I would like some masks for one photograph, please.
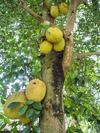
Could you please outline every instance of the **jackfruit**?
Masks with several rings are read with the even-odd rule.
[[[51,6],[50,13],[52,17],[56,18],[59,14],[58,6]]]
[[[8,97],[4,105],[3,109],[4,113],[8,118],[12,119],[16,119],[20,117],[18,111],[19,113],[19,108],[25,103],[27,99],[26,98],[24,92],[16,92],[14,93],[10,96]],[[11,103],[13,103],[14,102],[19,102],[19,105],[12,109],[8,107]]]
[[[65,3],[63,2],[58,5],[59,11],[60,13],[66,15],[68,11],[68,5]]]
[[[52,44],[49,42],[45,40],[40,44],[40,49],[41,53],[48,54],[50,51],[51,53],[52,48]]]
[[[26,89],[26,96],[28,100],[32,100],[36,102],[38,102],[42,101],[45,96],[46,92],[46,86],[44,82],[38,79],[33,79],[35,80],[31,80],[28,85]]]
[[[20,117],[19,120],[20,122],[24,124],[28,124],[30,121],[30,119],[24,115]]]
[[[46,39],[51,42],[54,43],[56,43],[60,41],[63,36],[63,34],[61,30],[59,28],[55,27],[51,27],[47,29],[46,34]]]
[[[60,42],[54,44],[54,50],[56,51],[60,51],[64,50],[65,44],[65,40],[62,38]]]

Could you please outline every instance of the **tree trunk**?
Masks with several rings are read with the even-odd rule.
[[[63,96],[62,92],[63,88],[64,76],[62,67],[62,63],[63,53],[61,52],[54,52],[54,51],[44,57],[42,60],[42,79],[45,83],[47,87],[47,93],[44,102],[44,108],[41,115],[40,122],[41,133],[65,133],[65,128],[64,113]]]

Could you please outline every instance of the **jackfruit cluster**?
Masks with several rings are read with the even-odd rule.
[[[19,113],[19,109],[28,101],[26,100],[33,100],[33,102],[40,102],[44,99],[46,92],[46,86],[44,82],[38,79],[33,79],[35,80],[31,80],[27,86],[28,87],[24,90],[26,91],[16,92],[12,94],[12,95],[7,98],[3,108],[3,111],[6,116],[11,119],[20,119],[18,120],[24,124],[26,124],[30,122],[31,121],[25,114],[21,116]],[[8,105],[11,105],[12,103],[14,104],[18,103],[18,105],[12,108]]]
[[[40,52],[44,54],[48,54],[49,53],[53,50],[59,52],[63,50],[64,50],[65,45],[65,41],[63,37],[63,33],[58,27],[54,26],[53,27],[49,27],[46,32],[45,37],[46,39],[42,42],[41,42],[39,46],[40,46]]]
[[[51,6],[50,11],[50,15],[54,18],[55,18],[61,14],[66,15],[68,12],[68,4],[64,2],[60,3],[61,4]]]

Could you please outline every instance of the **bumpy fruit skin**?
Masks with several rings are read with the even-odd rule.
[[[41,53],[47,54],[52,51],[52,47],[53,47],[51,43],[45,40],[46,41],[43,41],[40,45],[40,49]]]
[[[46,34],[46,39],[51,42],[54,43],[56,43],[60,41],[63,36],[63,34],[61,30],[59,28],[55,27],[51,27],[47,29]]]
[[[12,119],[16,119],[20,117],[18,111],[19,113],[19,108],[25,103],[27,99],[26,98],[24,92],[15,92],[15,93],[8,97],[4,105],[3,109],[4,113],[8,118]],[[12,109],[8,108],[8,105],[14,102],[19,102],[20,104],[14,108]]]
[[[60,13],[66,15],[68,11],[68,5],[65,3],[63,2],[58,5],[59,11]]]
[[[42,81],[38,79],[33,79],[35,80],[31,80],[28,85],[26,89],[26,95],[27,99],[32,100],[36,102],[38,102],[42,101],[45,96],[46,92],[46,86],[43,81]]]
[[[59,52],[60,51],[64,50],[65,44],[65,40],[62,38],[60,42],[54,44],[54,50]]]
[[[59,15],[59,11],[58,6],[51,6],[50,12],[51,16],[55,18]]]
[[[20,122],[24,124],[28,124],[30,121],[30,119],[24,115],[20,117],[19,120]]]

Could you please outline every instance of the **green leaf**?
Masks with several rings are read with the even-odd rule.
[[[13,109],[19,106],[20,104],[20,102],[13,102],[9,104],[8,107],[9,109]]]
[[[26,112],[26,116],[30,118],[33,122],[37,120],[36,119],[40,116],[40,111],[37,111],[33,109],[28,109],[30,110]]]
[[[35,110],[40,110],[38,111],[42,110],[42,104],[39,102],[34,102],[32,105]]]
[[[47,30],[49,27],[49,25],[47,24],[41,23],[41,25],[40,25],[43,29]]]
[[[4,117],[4,123],[8,124],[12,123],[9,121],[11,120],[6,117]]]
[[[36,133],[40,133],[40,128],[38,126],[34,126],[34,132]]]
[[[4,115],[0,112],[0,119],[4,119]]]
[[[26,104],[24,105],[21,107],[20,107],[19,111],[19,115],[24,115],[28,108],[28,106]]]
[[[32,108],[28,110],[27,109],[26,116],[28,117],[33,121],[35,121],[40,115],[40,111],[35,110]]]
[[[0,131],[2,131],[2,130],[6,125],[7,124],[3,123],[1,124],[0,125]]]
[[[65,101],[65,105],[69,108],[71,107],[71,100],[70,99],[66,99]]]
[[[22,132],[23,133],[30,133],[30,126],[29,125],[25,126],[25,127]]]
[[[40,113],[40,111],[35,111],[35,109],[33,115],[32,119],[33,123],[38,117],[39,119]]]
[[[13,86],[13,88],[16,90],[14,91],[19,91],[20,90],[20,86],[19,83],[15,83]]]
[[[33,102],[33,100],[27,100],[26,104],[29,105],[31,105]]]
[[[4,98],[1,98],[1,103],[4,104],[5,104],[5,102]]]
[[[29,109],[28,111],[27,109],[26,115],[28,118],[32,118],[34,111],[33,109]]]

